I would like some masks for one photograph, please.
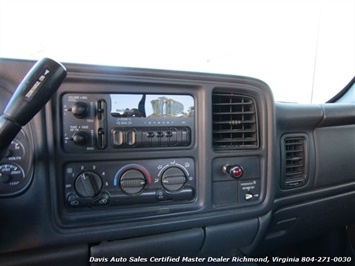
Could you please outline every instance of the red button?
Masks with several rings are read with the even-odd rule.
[[[231,168],[230,171],[230,175],[235,178],[239,178],[243,175],[243,171],[241,167],[239,166],[235,166]]]

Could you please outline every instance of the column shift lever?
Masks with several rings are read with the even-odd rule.
[[[20,130],[22,126],[26,125],[45,105],[62,83],[66,76],[66,68],[61,64],[48,58],[44,58],[36,63],[21,82],[14,93],[0,118],[0,160],[4,157],[7,149]]]

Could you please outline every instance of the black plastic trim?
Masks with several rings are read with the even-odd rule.
[[[332,98],[331,99],[326,102],[328,103],[334,103],[336,102],[344,96],[354,84],[355,82],[355,75],[350,82],[338,93]]]

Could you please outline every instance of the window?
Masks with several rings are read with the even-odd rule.
[[[355,1],[347,0],[314,1],[226,0],[201,1],[197,0],[154,0],[119,0],[115,1],[105,0],[90,1],[78,0],[53,0],[49,1],[19,0],[0,0],[0,57],[39,59],[45,56],[64,62],[70,62],[192,71],[241,75],[256,77],[268,83],[273,91],[275,100],[288,102],[313,103],[324,102],[330,99],[351,80],[355,72]]]

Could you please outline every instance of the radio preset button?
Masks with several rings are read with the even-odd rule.
[[[182,134],[181,141],[181,145],[186,146],[190,144],[191,143],[191,139],[190,137],[191,133],[189,128],[186,127],[181,129],[181,136]]]
[[[167,135],[168,139],[168,146],[176,146],[177,144],[177,129],[175,128],[170,128],[166,135]]]
[[[146,135],[148,138],[152,138],[156,136],[155,135],[154,132],[150,131],[146,133]]]
[[[113,144],[115,147],[119,147],[123,145],[124,142],[123,131],[118,129],[113,129],[112,132],[112,140]]]
[[[126,138],[127,136],[126,143],[129,146],[134,146],[136,143],[136,132],[134,130],[130,130],[126,132]]]

